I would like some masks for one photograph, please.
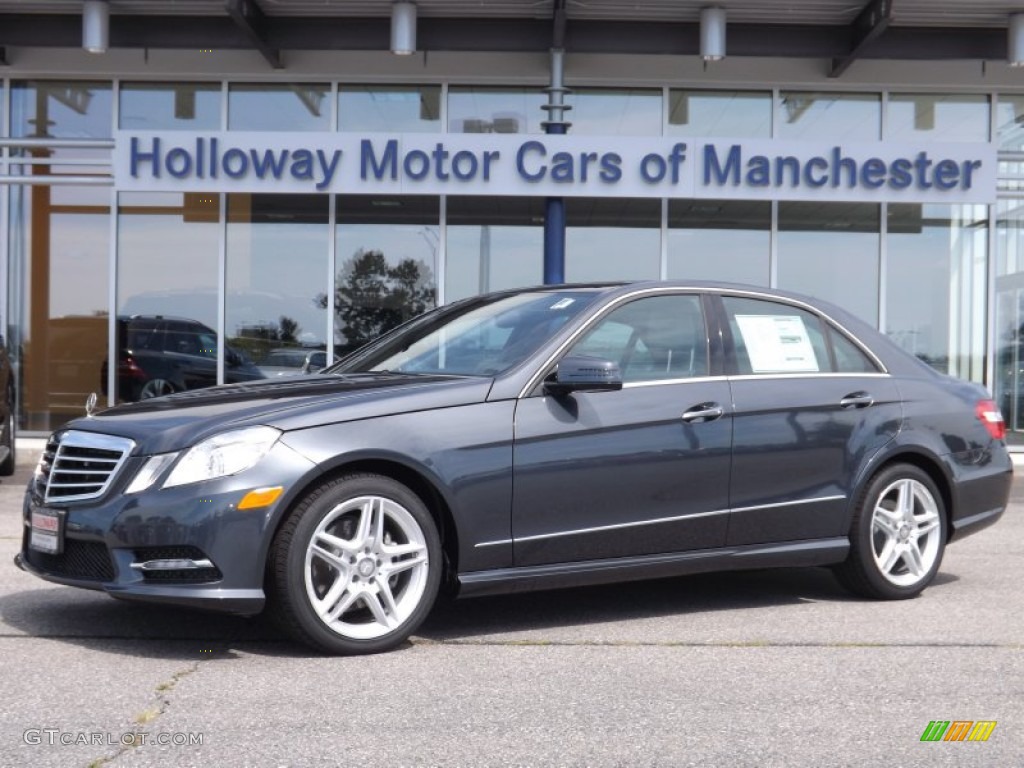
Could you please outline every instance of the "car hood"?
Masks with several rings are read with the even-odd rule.
[[[164,397],[116,406],[94,416],[72,421],[65,428],[127,437],[137,442],[136,454],[150,454],[179,450],[226,429],[257,425],[268,425],[287,431],[371,417],[482,402],[486,399],[492,383],[491,378],[421,375],[382,372],[342,375],[324,374],[261,380],[178,393]]]

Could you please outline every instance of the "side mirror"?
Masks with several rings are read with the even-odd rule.
[[[560,361],[555,371],[544,383],[545,392],[558,396],[576,392],[619,391],[623,385],[621,371],[618,364],[610,360],[587,356],[567,356]]]
[[[228,367],[238,367],[242,362],[241,356],[230,348],[226,350],[225,361]]]

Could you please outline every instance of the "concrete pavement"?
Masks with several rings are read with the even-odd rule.
[[[285,766],[783,766],[798,765],[979,766],[1024,764],[1024,483],[1015,485],[1013,505],[1000,524],[949,548],[938,581],[917,600],[893,603],[863,601],[848,596],[823,568],[700,576],[645,583],[463,601],[440,606],[408,646],[390,654],[350,659],[323,658],[285,640],[263,622],[118,602],[96,593],[51,585],[20,572],[10,562],[20,543],[20,501],[37,448],[24,444],[16,476],[0,485],[0,766]],[[997,726],[985,743],[922,743],[919,738],[930,720],[996,720]],[[199,734],[203,744],[180,744]]]

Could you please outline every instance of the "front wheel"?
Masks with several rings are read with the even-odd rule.
[[[403,642],[424,621],[436,598],[440,582],[442,561],[440,540],[434,520],[420,498],[402,484],[381,475],[360,474],[341,477],[325,483],[308,494],[289,515],[276,536],[268,563],[268,596],[273,617],[295,639],[326,652],[336,654],[363,654],[390,650]]]
[[[846,587],[859,594],[878,599],[904,599],[916,596],[932,581],[940,566],[947,537],[944,503],[936,485],[924,471],[912,465],[898,464],[886,468],[874,477],[862,495],[852,521],[850,554],[846,562],[836,568],[836,575]]]

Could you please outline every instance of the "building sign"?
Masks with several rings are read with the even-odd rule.
[[[114,166],[116,187],[123,191],[194,191],[264,193],[310,193],[705,198],[824,201],[988,203],[995,200],[996,149],[993,144],[965,143],[922,144],[809,141],[679,139],[670,137],[609,137],[503,134],[388,134],[227,132],[119,132],[115,138]]]

